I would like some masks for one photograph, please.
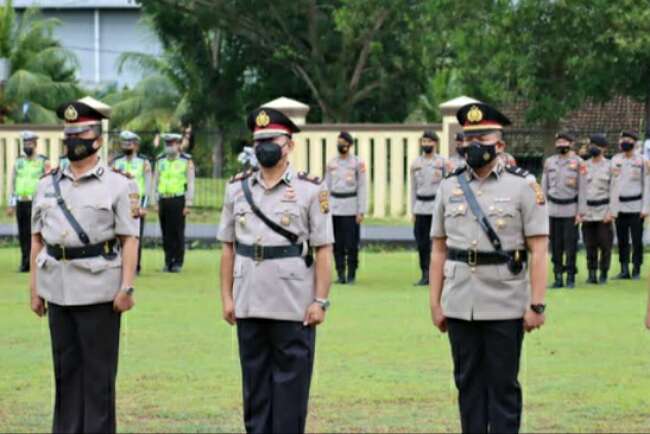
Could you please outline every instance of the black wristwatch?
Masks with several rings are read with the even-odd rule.
[[[130,296],[131,295],[134,293],[135,289],[134,287],[130,287],[126,288],[123,288],[120,290],[126,293],[126,294]]]
[[[534,312],[538,314],[542,314],[545,312],[546,306],[547,305],[543,304],[539,303],[541,304],[532,304],[530,305],[530,309]]]
[[[320,305],[320,307],[324,310],[322,311],[327,311],[330,306],[331,302],[327,299],[325,299],[315,298],[313,302]]]

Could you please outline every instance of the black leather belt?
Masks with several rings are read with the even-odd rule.
[[[564,205],[569,204],[576,203],[578,202],[578,198],[577,196],[573,198],[565,199],[556,198],[550,195],[546,196],[548,197],[549,201],[555,203],[555,204]]]
[[[480,251],[473,249],[464,250],[453,248],[449,248],[447,252],[447,259],[452,261],[463,262],[471,266],[488,265],[497,265],[509,263],[512,258],[520,262],[527,262],[527,250],[519,250],[500,252],[493,251],[491,252]]]
[[[428,202],[433,201],[435,200],[436,196],[435,194],[431,195],[416,195],[416,199],[420,201]]]
[[[105,242],[78,247],[69,247],[54,245],[46,245],[47,254],[57,260],[69,260],[87,258],[102,256],[108,259],[115,257],[116,254],[114,248],[117,243],[116,239],[105,241]]]
[[[330,195],[335,198],[348,198],[355,197],[357,196],[357,192],[340,193],[332,192],[331,191]]]
[[[600,206],[605,205],[610,203],[610,200],[608,199],[602,199],[600,200],[587,200],[587,205],[590,206]]]
[[[282,246],[262,246],[257,244],[253,245],[249,245],[238,243],[236,245],[236,253],[242,256],[254,259],[254,260],[259,261],[270,259],[275,259],[295,257],[303,257],[303,244],[297,244]]]
[[[620,196],[619,199],[620,202],[631,202],[639,200],[643,199],[642,198],[642,194],[637,194],[639,195],[631,196]]]

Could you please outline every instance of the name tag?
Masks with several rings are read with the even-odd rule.
[[[449,202],[452,203],[461,203],[465,201],[465,200],[464,196],[453,196],[449,197]]]
[[[510,200],[512,199],[508,197],[504,197],[502,198],[495,198],[494,201],[500,203],[504,203],[512,201]]]
[[[46,192],[44,193],[44,197],[48,198],[52,198],[56,197],[56,195],[53,191],[51,192]]]

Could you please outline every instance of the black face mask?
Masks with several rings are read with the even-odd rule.
[[[479,142],[471,142],[468,146],[464,147],[465,151],[465,158],[469,166],[473,169],[478,169],[484,167],[496,158],[496,142],[492,144],[482,144]]]
[[[589,155],[593,157],[597,157],[597,156],[601,155],[602,151],[601,148],[595,145],[590,145],[589,148]]]
[[[456,151],[459,156],[464,158],[466,153],[466,148],[463,146],[459,146],[461,147],[457,147]]]
[[[338,144],[337,147],[339,153],[341,154],[345,154],[347,153],[349,149],[349,145],[343,144]]]
[[[556,149],[559,154],[566,154],[569,152],[570,148],[569,146],[560,146],[556,147]]]
[[[631,142],[622,142],[620,146],[622,151],[626,152],[634,149],[635,144]]]
[[[78,161],[88,157],[96,153],[98,149],[94,149],[93,145],[97,139],[66,138],[62,141],[66,147],[67,151],[66,155],[70,161]]]
[[[255,155],[259,163],[262,167],[269,168],[273,167],[281,160],[282,156],[282,147],[278,144],[271,141],[263,141],[255,144]]]
[[[27,157],[32,156],[34,153],[34,148],[30,147],[25,147],[24,149],[23,147],[23,151]]]
[[[130,149],[131,148],[127,149],[122,149],[123,153],[127,156],[131,156],[134,152],[134,149]]]
[[[433,152],[434,148],[433,146],[422,146],[422,151],[427,154],[429,154]]]

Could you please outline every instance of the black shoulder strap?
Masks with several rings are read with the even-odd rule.
[[[59,171],[57,171],[52,173],[53,182],[57,203],[69,223],[73,228],[84,245],[90,244],[90,240],[87,234],[72,214],[68,208],[62,196],[59,183],[60,179]]]
[[[261,211],[253,201],[251,190],[246,177],[241,179],[241,183],[245,198],[247,202],[251,207],[252,210],[258,218],[260,218],[270,229],[286,238],[291,244],[296,244],[298,240],[298,236],[295,234],[287,230],[270,219]]]
[[[485,215],[469,185],[468,181],[464,175],[457,176],[461,188],[472,212],[477,219],[481,227],[487,236],[497,252],[502,252],[502,247],[501,240],[491,225],[486,215]]]

